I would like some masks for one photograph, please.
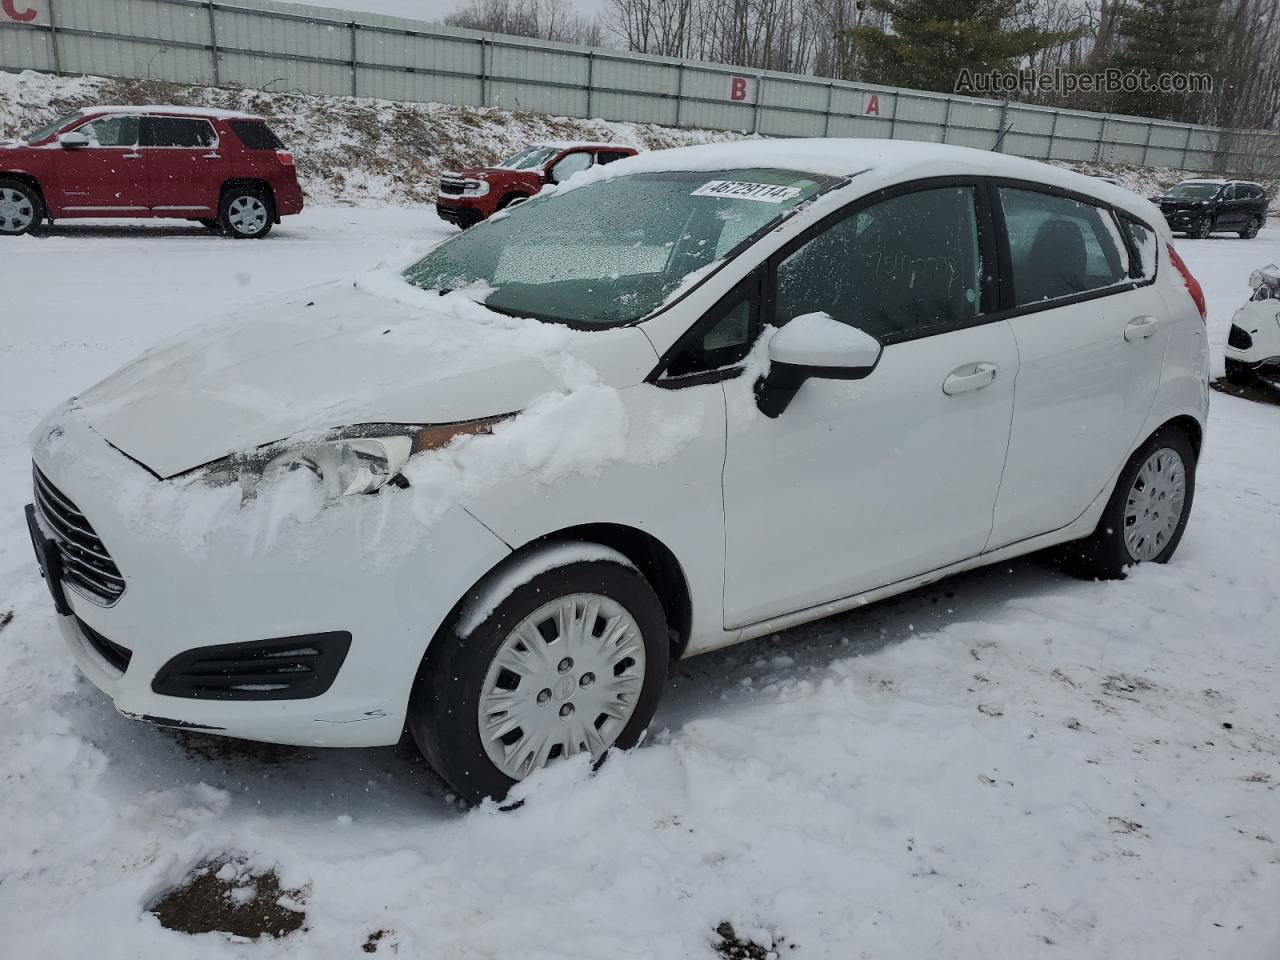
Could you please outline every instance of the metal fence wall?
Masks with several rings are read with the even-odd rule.
[[[754,132],[771,136],[871,136],[958,144],[1042,159],[1128,163],[1186,169],[1231,171],[1258,167],[1258,157],[1280,158],[1280,134],[1257,131],[1237,131],[892,88],[485,34],[385,16],[257,0],[8,0],[0,6],[0,69],[22,69],[397,100],[500,107],[567,116]]]

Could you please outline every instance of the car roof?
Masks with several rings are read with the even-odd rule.
[[[1199,184],[1209,184],[1222,185],[1232,181],[1220,178],[1190,178],[1179,181],[1179,185],[1188,183]]]
[[[875,179],[896,182],[938,176],[988,176],[1030,181],[1094,197],[1147,221],[1154,209],[1147,200],[1122,187],[1071,170],[1020,157],[966,147],[914,141],[865,138],[779,139],[730,141],[646,152],[580,173],[564,186],[573,189],[600,180],[625,175],[650,172],[717,171],[747,168],[778,169],[829,176],[848,177],[875,172]]]
[[[210,108],[173,105],[102,105],[83,108],[81,112],[85,114],[125,114],[166,115],[207,118],[252,120],[259,121],[265,119],[260,116],[243,112]]]
[[[544,140],[529,145],[535,147],[546,147],[558,149],[580,148],[603,149],[614,149],[635,150],[635,148],[625,144],[591,141],[557,140]]]

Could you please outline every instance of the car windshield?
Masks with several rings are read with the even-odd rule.
[[[1209,199],[1215,196],[1223,186],[1217,183],[1193,182],[1184,182],[1176,185],[1169,190],[1166,195],[1175,198],[1200,199]]]
[[[614,326],[643,318],[663,305],[692,273],[738,253],[748,241],[836,180],[795,171],[772,169],[737,169],[712,172],[678,171],[634,174],[601,181],[525,203],[443,243],[405,272],[406,280],[426,290],[483,289],[486,305],[500,312],[592,328]]]
[[[558,152],[558,148],[546,146],[535,146],[526,148],[498,165],[501,168],[521,170],[526,169],[539,168],[552,156]]]
[[[46,138],[68,124],[82,116],[81,112],[74,112],[60,118],[52,123],[33,132],[25,135],[21,139],[28,143],[33,143]]]

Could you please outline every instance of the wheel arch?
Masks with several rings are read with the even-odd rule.
[[[1198,462],[1200,457],[1203,438],[1203,427],[1197,419],[1187,414],[1182,414],[1167,420],[1148,435],[1147,440],[1161,430],[1168,428],[1178,429],[1185,434],[1192,447]]]
[[[36,191],[46,215],[48,217],[48,203],[39,180],[32,174],[20,171],[12,171],[0,169],[0,179],[6,179],[18,181],[28,185]]]
[[[601,546],[617,551],[633,564],[650,583],[662,604],[668,624],[671,660],[682,657],[690,639],[692,623],[692,594],[684,571],[674,553],[655,536],[637,528],[613,523],[589,523],[564,528],[541,535],[517,548],[488,571],[466,591],[441,623],[441,630],[455,629],[469,607],[495,585],[508,570],[545,548],[563,543],[580,543]]]
[[[230,190],[247,187],[262,191],[270,201],[272,208],[272,215],[275,222],[279,224],[280,218],[276,206],[275,191],[269,182],[263,179],[250,177],[233,177],[224,181],[219,190],[219,205]]]
[[[532,195],[519,189],[514,189],[506,192],[499,198],[496,209],[503,209],[518,200],[527,200]]]

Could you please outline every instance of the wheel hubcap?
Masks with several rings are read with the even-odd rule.
[[[16,233],[24,230],[30,226],[34,218],[34,205],[28,197],[16,190],[9,188],[0,189],[0,231]]]
[[[556,758],[587,751],[596,759],[619,737],[635,710],[645,677],[645,649],[640,629],[632,614],[611,598],[596,594],[574,594],[545,603],[514,628],[499,648],[486,675],[479,700],[478,723],[486,755],[506,776],[519,780]]]
[[[1180,455],[1172,449],[1162,448],[1151,454],[1140,469],[1128,494],[1124,515],[1124,540],[1129,554],[1134,561],[1150,561],[1160,554],[1169,543],[1181,519],[1186,493],[1186,471]]]
[[[264,203],[256,197],[248,196],[244,196],[235,198],[230,204],[228,210],[228,219],[231,225],[239,232],[246,234],[255,234],[261,232],[267,224],[267,209]]]

